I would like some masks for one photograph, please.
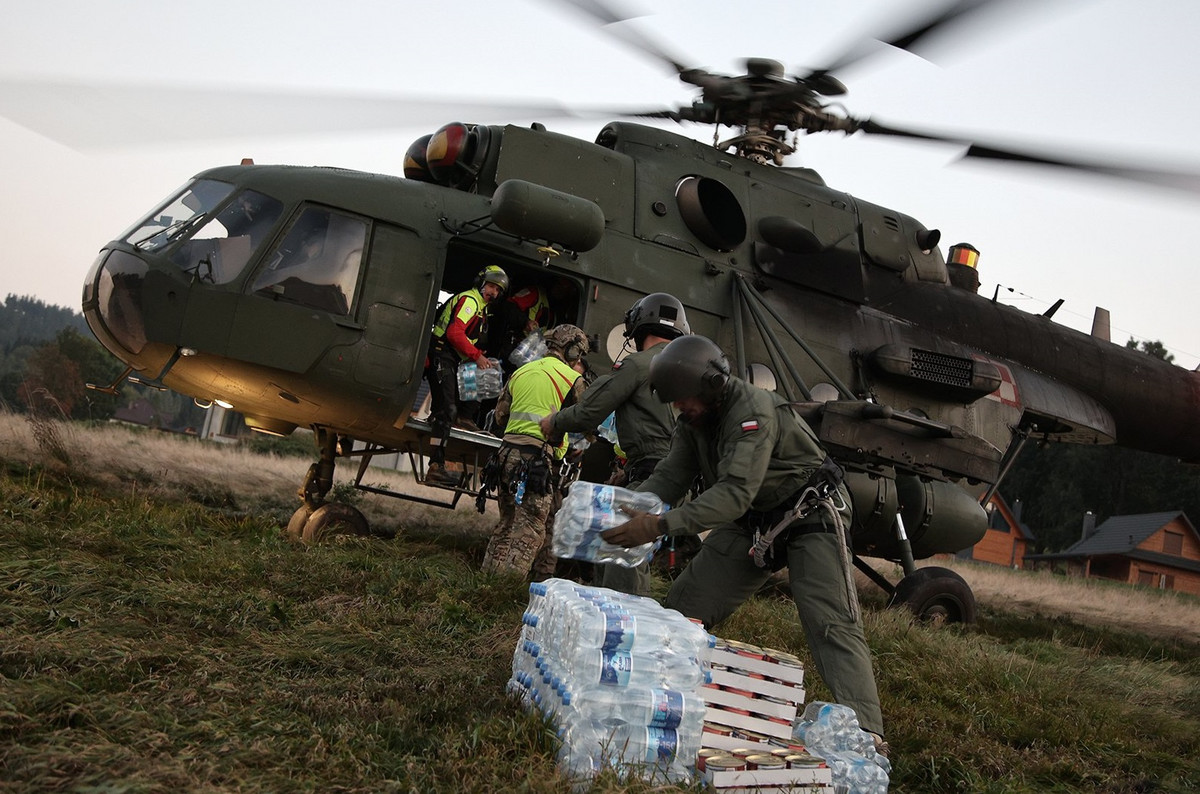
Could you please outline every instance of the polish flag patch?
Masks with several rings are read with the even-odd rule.
[[[755,419],[742,421],[741,426],[742,431],[745,432],[755,431],[759,429],[759,422]]]

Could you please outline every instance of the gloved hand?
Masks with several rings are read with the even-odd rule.
[[[662,524],[662,517],[647,512],[621,509],[631,516],[630,520],[601,534],[601,538],[611,544],[628,548],[651,542],[666,532],[666,528]]]
[[[539,428],[544,438],[548,439],[553,433],[553,418],[556,412],[554,411],[539,420]]]

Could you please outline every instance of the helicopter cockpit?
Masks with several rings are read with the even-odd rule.
[[[278,200],[253,190],[243,190],[227,202],[235,187],[215,180],[197,180],[135,226],[121,238],[139,250],[150,253],[174,245],[169,260],[201,281],[214,284],[225,284],[236,280],[282,214],[283,205]]]

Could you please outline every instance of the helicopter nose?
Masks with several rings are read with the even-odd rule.
[[[83,306],[84,314],[90,328],[103,345],[120,358],[137,355],[145,348],[147,341],[142,306],[142,289],[148,265],[136,256],[123,251],[105,249],[95,260],[85,282],[83,294]]]

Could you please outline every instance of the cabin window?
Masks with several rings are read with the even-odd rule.
[[[266,263],[253,282],[250,290],[256,294],[306,306],[339,315],[348,315],[353,302],[366,244],[368,225],[363,219],[319,207],[304,208],[277,246],[266,256]]]
[[[1163,552],[1167,554],[1178,555],[1182,555],[1183,549],[1183,534],[1177,532],[1165,531],[1163,541]]]

